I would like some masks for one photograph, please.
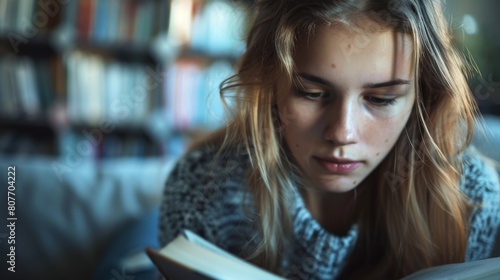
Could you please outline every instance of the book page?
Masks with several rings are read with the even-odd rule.
[[[158,252],[166,258],[164,262],[157,258],[155,264],[159,268],[161,267],[163,273],[167,275],[172,275],[172,273],[179,275],[184,272],[193,275],[193,271],[199,273],[197,277],[203,275],[207,278],[226,280],[236,279],[241,280],[252,280],[256,279],[269,280],[277,280],[282,278],[226,252],[198,236],[193,233],[187,233],[191,239],[190,241],[184,234],[180,235],[170,243]]]
[[[434,267],[422,270],[402,279],[405,280],[428,279],[496,279],[500,279],[500,257],[494,258],[464,263],[452,264]]]
[[[202,238],[191,231],[187,230],[184,230],[183,233],[184,235],[189,241],[194,243],[225,257],[236,260],[237,262],[242,261],[241,259],[225,251],[211,243]]]

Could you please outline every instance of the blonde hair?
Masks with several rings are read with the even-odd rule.
[[[413,40],[416,65],[417,97],[412,113],[404,131],[389,154],[370,176],[378,183],[376,187],[367,189],[361,198],[363,208],[357,218],[360,228],[360,236],[355,250],[343,276],[400,277],[422,268],[441,264],[464,261],[467,246],[469,207],[458,186],[462,165],[461,154],[471,141],[476,108],[468,88],[463,60],[453,47],[450,33],[443,15],[441,2],[411,0],[389,1],[315,0],[305,1],[283,0],[257,1],[257,13],[247,39],[247,49],[240,62],[237,74],[225,81],[221,87],[222,97],[235,99],[231,119],[223,130],[218,132],[222,143],[219,153],[230,147],[243,147],[251,162],[247,175],[247,187],[254,200],[260,219],[259,245],[250,259],[271,271],[280,272],[281,258],[291,234],[291,219],[289,211],[290,195],[298,182],[298,171],[282,137],[283,118],[276,106],[283,101],[293,84],[295,69],[293,54],[302,35],[311,36],[320,25],[340,24],[355,27],[358,17],[368,18],[381,26],[410,34]],[[353,275],[353,267],[364,267],[363,274]],[[389,180],[391,176],[397,178],[396,182]]]

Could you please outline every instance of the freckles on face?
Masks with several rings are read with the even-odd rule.
[[[399,115],[385,119],[376,121],[376,120],[371,121],[367,121],[364,132],[366,144],[370,152],[370,156],[375,160],[373,161],[377,166],[383,158],[378,160],[381,154],[385,157],[390,151],[397,141],[406,124],[406,121],[401,121],[408,118],[407,114],[402,114],[404,115]]]
[[[408,50],[412,45],[409,36],[390,30],[360,34],[339,26],[321,27],[309,41],[304,40],[300,43],[295,56],[298,79],[283,103],[278,105],[279,111],[286,111],[295,118],[284,125],[284,138],[303,176],[315,183],[312,187],[333,192],[343,192],[351,190],[363,181],[380,163],[393,147],[405,127],[413,107],[415,95],[412,52]],[[356,36],[364,36],[363,45],[355,44],[360,41]]]

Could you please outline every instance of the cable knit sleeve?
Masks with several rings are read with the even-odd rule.
[[[159,233],[160,246],[164,246],[180,234],[183,229],[189,229],[210,242],[228,251],[241,257],[246,256],[243,250],[255,229],[249,219],[245,216],[242,205],[244,198],[244,163],[239,157],[220,158],[216,163],[212,162],[216,151],[208,149],[198,149],[183,156],[177,163],[167,179],[160,208]]]
[[[214,226],[213,211],[213,207],[207,207],[209,202],[209,196],[205,194],[204,185],[200,180],[207,175],[200,173],[206,171],[198,165],[202,157],[202,152],[194,152],[186,155],[179,160],[169,175],[165,185],[162,201],[160,208],[159,235],[160,246],[163,247],[180,234],[183,229],[188,229],[209,240],[215,239],[213,230]]]
[[[497,231],[500,225],[500,186],[498,174],[493,168],[486,164],[480,158],[467,155],[464,158],[464,175],[462,179],[462,190],[469,198],[474,208],[469,223],[470,230],[466,257],[466,261],[470,261],[488,258],[492,251]]]

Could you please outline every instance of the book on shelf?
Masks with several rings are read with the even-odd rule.
[[[265,280],[282,279],[281,277],[266,271],[223,250],[199,236],[188,230],[184,230],[180,235],[164,247],[159,250],[155,250],[147,247],[146,252],[154,264],[166,279],[170,280],[187,279],[203,280],[214,279],[261,279]],[[433,267],[421,270],[402,279],[405,280],[442,279],[461,279],[466,280],[484,279],[489,280],[500,279],[500,257],[463,263],[451,264]]]
[[[59,12],[62,8],[62,4],[55,1],[20,0],[0,0],[0,36],[4,36],[11,40],[21,40],[24,44],[24,40],[32,38],[42,33],[53,30],[59,22],[60,13]]]
[[[187,130],[194,127],[215,128],[223,124],[225,120],[225,113],[219,92],[219,84],[236,72],[228,61],[219,61],[209,64],[192,59],[178,59],[175,63],[168,67],[164,82],[165,88],[164,92],[166,105],[166,119],[172,124],[175,129],[182,130]]]
[[[7,30],[11,27],[9,26],[8,25],[7,19],[8,15],[8,1],[0,1],[0,34],[2,34]]]
[[[169,8],[169,0],[79,0],[71,2],[71,12],[76,20],[72,20],[71,16],[65,18],[74,28],[78,35],[79,39],[86,41],[93,41],[101,43],[121,43],[130,42],[142,44],[146,44],[157,35],[161,33],[166,33],[168,25],[164,17],[168,18]]]
[[[145,123],[151,113],[161,106],[161,102],[157,102],[161,89],[161,85],[151,84],[146,67],[138,63],[124,63],[112,60],[108,60],[100,56],[77,51],[73,51],[67,59],[68,67],[68,90],[67,94],[68,114],[71,121],[95,124],[104,119],[114,123]]]
[[[223,1],[207,1],[201,10],[196,14],[193,20],[191,47],[193,49],[213,55],[230,55],[239,56],[245,51],[245,44],[243,31],[245,30],[245,15],[243,7],[234,3]]]
[[[0,110],[2,115],[12,117],[27,116],[29,117],[38,116],[46,113],[56,97],[54,91],[54,78],[55,73],[46,70],[56,62],[53,58],[41,59],[35,59],[25,56],[17,56],[8,55],[4,56],[0,56]]]
[[[34,25],[31,21],[33,15],[35,11],[35,0],[27,0],[23,1],[11,0],[4,0],[0,2],[0,33],[8,33],[12,31],[20,32],[27,27],[31,27]]]

